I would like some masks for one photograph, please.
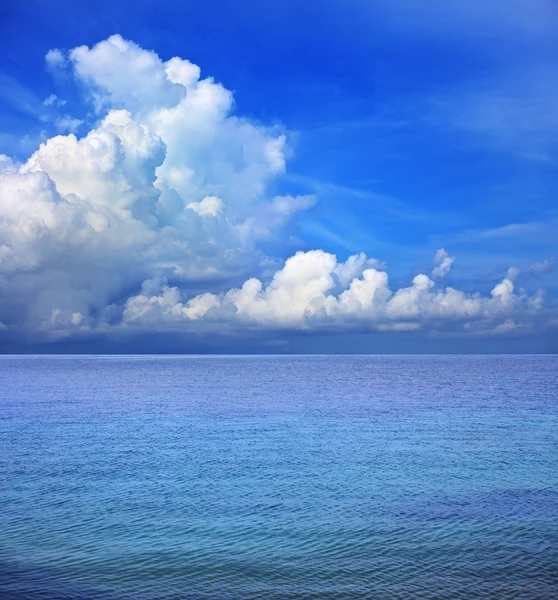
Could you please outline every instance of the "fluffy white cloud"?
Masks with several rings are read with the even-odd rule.
[[[211,215],[215,217],[219,214],[223,212],[224,205],[222,201],[218,198],[214,196],[207,196],[199,202],[192,202],[187,205],[186,204],[186,208],[193,210],[200,215]]]
[[[292,215],[312,206],[313,197],[271,197],[268,192],[270,182],[285,169],[286,138],[280,130],[257,125],[233,115],[233,94],[210,78],[201,79],[199,67],[177,57],[165,62],[156,55],[115,35],[92,48],[78,47],[65,56],[60,50],[50,50],[46,58],[49,67],[70,65],[102,115],[97,125],[81,139],[72,134],[49,138],[23,165],[16,165],[7,157],[0,157],[0,296],[3,319],[8,325],[42,331],[65,323],[70,327],[101,324],[121,313],[125,297],[146,279],[165,278],[184,285],[199,285],[203,281],[224,279],[254,270],[266,258],[258,249],[259,240],[280,235]],[[58,121],[60,129],[74,129],[78,122]],[[50,95],[47,106],[58,100]]]
[[[249,279],[240,287],[219,295],[205,293],[185,302],[177,288],[164,287],[151,295],[143,293],[128,300],[123,317],[123,325],[154,324],[194,328],[202,324],[219,324],[224,323],[256,327],[300,329],[347,328],[363,328],[375,330],[412,330],[427,326],[435,328],[451,324],[466,331],[475,320],[484,327],[492,326],[495,332],[505,332],[517,327],[512,317],[524,318],[531,316],[542,308],[540,295],[529,297],[522,291],[515,293],[513,282],[506,277],[492,289],[490,297],[476,293],[468,294],[450,287],[437,289],[434,282],[425,274],[415,275],[411,286],[392,291],[389,287],[387,273],[372,266],[364,255],[351,256],[345,263],[339,263],[334,255],[318,250],[300,252],[287,260],[284,267],[277,271],[267,286],[257,279]]]
[[[287,150],[285,133],[234,115],[233,94],[211,78],[202,78],[198,66],[177,57],[166,61],[117,35],[92,47],[81,46],[66,54],[54,49],[45,56],[49,68],[71,68],[97,110],[98,122],[85,136],[59,135],[45,141],[23,165],[0,155],[0,321],[5,329],[48,337],[139,328],[202,331],[216,327],[316,329],[352,327],[401,330],[480,322],[506,330],[542,307],[542,295],[531,298],[515,291],[512,273],[486,297],[449,288],[438,289],[427,275],[416,275],[411,286],[392,292],[383,264],[360,253],[341,263],[331,254],[318,250],[297,254],[275,268],[266,284],[266,266],[277,263],[262,252],[262,242],[285,239],[291,219],[315,205],[314,196],[271,195],[271,183],[285,171]],[[432,277],[443,278],[455,261],[441,248],[436,254]],[[71,131],[81,123],[62,116],[57,124],[61,130]],[[246,283],[221,294],[207,291],[223,288],[230,279]],[[46,106],[61,105],[53,94],[44,101]]]

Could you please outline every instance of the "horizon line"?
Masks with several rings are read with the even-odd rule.
[[[71,352],[65,353],[0,353],[0,358],[51,357],[158,357],[190,358],[211,357],[306,357],[310,356],[319,357],[328,357],[332,356],[345,357],[356,356],[360,357],[373,356],[423,356],[427,357],[440,356],[558,356],[558,352],[554,353],[540,353],[536,352],[526,353],[518,353],[514,352],[500,353],[485,352],[453,353],[444,352],[440,353],[340,353],[333,352],[329,353],[75,353]]]

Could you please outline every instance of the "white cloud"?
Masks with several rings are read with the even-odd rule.
[[[5,173],[3,174],[13,173],[17,172],[17,166],[9,156],[3,154],[0,154],[0,174]]]
[[[224,205],[222,201],[218,198],[214,196],[208,196],[199,202],[191,202],[185,207],[194,211],[201,216],[206,215],[210,215],[214,217],[223,212]]]
[[[498,284],[489,296],[438,287],[426,274],[417,275],[410,286],[391,291],[383,264],[360,253],[343,262],[321,250],[296,253],[283,264],[264,254],[261,243],[289,238],[289,222],[315,205],[315,196],[271,195],[272,182],[286,170],[287,141],[284,132],[235,115],[232,93],[210,78],[202,78],[199,67],[178,57],[166,61],[117,35],[90,48],[83,46],[70,51],[68,61],[59,50],[50,50],[45,59],[51,68],[70,65],[99,112],[99,122],[82,138],[70,132],[82,123],[62,116],[57,125],[70,133],[45,140],[23,165],[0,155],[0,321],[10,329],[48,338],[135,328],[204,331],[213,328],[283,328],[294,329],[353,328],[407,331],[423,327],[445,328],[477,321],[495,327],[512,319],[515,324],[542,308],[542,295],[531,297],[515,290],[511,275]],[[442,249],[437,252],[432,276],[440,278],[448,273],[454,260]],[[228,286],[230,280],[246,282],[223,293],[210,293]],[[56,105],[56,97],[45,99],[46,106]]]
[[[450,287],[438,289],[428,275],[420,274],[413,279],[411,286],[392,291],[389,286],[387,273],[372,266],[363,254],[354,256],[340,264],[334,255],[318,250],[298,253],[287,260],[284,267],[276,272],[267,287],[257,278],[250,278],[240,287],[219,295],[205,293],[186,301],[178,289],[164,285],[159,291],[148,295],[144,293],[128,299],[123,317],[123,325],[140,324],[194,328],[202,324],[231,324],[272,329],[285,328],[289,329],[316,330],[327,328],[365,328],[369,330],[412,330],[423,327],[442,329],[449,326],[466,331],[472,322],[479,322],[484,327],[501,333],[516,327],[513,317],[523,318],[531,316],[542,308],[542,302],[537,301],[538,296],[529,297],[522,291],[515,293],[513,282],[506,277],[496,285],[489,296],[474,293],[468,294]]]
[[[434,263],[435,265],[432,271],[432,276],[436,278],[442,278],[446,276],[449,272],[456,258],[449,255],[444,248],[442,248],[437,250],[434,259]]]
[[[46,53],[45,59],[47,66],[51,69],[57,69],[65,66],[66,62],[66,59],[63,53],[58,49],[51,49]]]
[[[168,278],[179,284],[201,286],[203,281],[216,281],[252,271],[266,258],[257,246],[262,239],[280,236],[293,215],[312,206],[313,197],[273,197],[268,191],[273,180],[285,170],[286,139],[282,131],[258,125],[234,115],[232,93],[210,78],[200,79],[199,67],[177,57],[165,62],[156,55],[116,35],[92,48],[78,47],[69,53],[71,67],[102,113],[99,123],[81,139],[71,133],[50,138],[22,165],[15,165],[5,156],[0,161],[0,295],[3,321],[32,330],[75,325],[70,316],[81,313],[80,326],[96,327],[121,315],[125,296],[147,279]],[[51,50],[45,59],[50,66],[63,66],[67,60],[60,50]],[[81,122],[63,115],[56,123],[61,130],[73,131]],[[56,105],[58,99],[52,95],[45,100],[47,106]]]
[[[69,55],[76,74],[97,98],[99,108],[104,105],[145,113],[154,109],[176,107],[186,95],[185,81],[175,82],[167,75],[167,65],[154,52],[145,50],[118,35],[114,35],[92,48],[81,46],[72,50]],[[199,70],[197,76],[189,78],[188,83],[194,85],[198,82]],[[173,75],[178,71],[172,62],[169,69]]]
[[[66,101],[62,99],[60,99],[57,95],[53,94],[51,94],[43,101],[43,105],[46,106],[61,107],[65,105]]]
[[[65,115],[65,116],[55,119],[55,125],[59,132],[68,132],[75,133],[76,129],[84,122],[82,120],[70,117],[69,115]]]

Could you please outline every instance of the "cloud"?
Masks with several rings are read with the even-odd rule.
[[[65,116],[57,118],[55,121],[55,125],[57,129],[61,132],[68,132],[75,133],[78,127],[83,124],[83,120],[78,119],[70,117],[69,115],[65,115]]]
[[[523,65],[512,64],[512,68],[496,73],[491,72],[488,77],[458,85],[415,100],[416,106],[426,101],[429,110],[426,118],[429,123],[445,129],[449,128],[469,135],[472,140],[478,139],[490,149],[512,154],[519,158],[552,166],[558,159],[556,141],[558,130],[558,108],[555,101],[558,90],[558,70],[552,62],[544,58],[534,61],[528,61]]]
[[[97,125],[80,139],[71,133],[50,138],[23,164],[15,165],[5,157],[0,163],[0,294],[3,322],[34,332],[56,328],[94,326],[115,320],[131,290],[138,290],[144,280],[162,278],[186,287],[208,285],[259,269],[268,260],[258,246],[263,241],[287,235],[291,217],[311,207],[315,199],[307,196],[273,196],[268,189],[285,168],[286,136],[277,128],[265,127],[233,114],[233,94],[210,78],[201,79],[199,67],[177,57],[166,61],[117,35],[91,48],[79,47],[69,53],[72,69],[101,114]],[[79,125],[77,120],[61,116],[57,126],[70,131]],[[47,63],[59,65],[65,57],[58,50],[47,53]],[[70,316],[78,313],[84,316],[78,323]]]
[[[51,94],[43,101],[43,105],[46,106],[62,107],[66,104],[66,100],[60,99],[57,95],[53,94]]]
[[[215,217],[223,212],[224,205],[222,201],[218,198],[214,196],[207,196],[199,202],[191,202],[185,207],[194,211],[201,216],[206,215],[211,215]]]
[[[446,250],[442,248],[437,250],[435,255],[434,262],[435,265],[432,271],[432,276],[436,278],[442,278],[446,276],[449,272],[455,260],[455,257],[451,257],[446,251]]]
[[[8,74],[0,71],[0,100],[8,106],[14,111],[20,114],[37,119],[41,118],[44,108],[42,101],[32,91]]]
[[[489,328],[512,322],[527,325],[542,308],[542,294],[530,296],[514,287],[513,277],[506,277],[487,295],[439,287],[425,274],[416,275],[410,286],[391,291],[385,265],[358,252],[344,261],[320,249],[297,253],[285,261],[265,255],[271,241],[278,247],[290,243],[294,221],[317,203],[315,195],[272,194],[276,181],[285,173],[288,151],[286,133],[277,127],[267,127],[236,115],[232,93],[189,61],[176,57],[166,60],[119,36],[113,36],[93,47],[81,46],[66,54],[51,49],[46,58],[49,68],[70,67],[97,112],[98,122],[82,138],[71,132],[82,123],[67,116],[58,119],[58,127],[69,133],[48,138],[22,165],[0,156],[0,320],[6,328],[30,339],[57,339],[69,336],[168,330],[200,333],[240,329],[339,330],[351,329],[407,331],[422,328],[441,330],[478,322]],[[440,279],[448,273],[454,261],[442,248],[436,253],[432,277]],[[50,95],[44,105],[55,106],[58,100]]]
[[[62,52],[58,49],[50,49],[47,53],[45,57],[45,61],[48,68],[54,70],[62,68],[66,65],[66,58]]]
[[[526,5],[524,0],[510,0],[504,4],[496,1],[474,0],[447,3],[442,0],[429,0],[423,3],[420,11],[416,11],[416,4],[411,0],[402,0],[395,4],[386,0],[381,0],[373,6],[390,19],[390,25],[401,28],[411,37],[450,37],[453,41],[457,38],[473,36],[477,44],[484,36],[491,40],[516,38],[537,39],[553,36],[557,10],[555,3],[550,0],[532,0],[529,4],[530,11],[525,10]]]
[[[434,329],[456,328],[466,332],[474,322],[500,333],[512,329],[513,316],[527,321],[543,307],[541,294],[530,297],[522,290],[516,294],[512,279],[506,277],[491,290],[489,297],[474,293],[468,294],[450,287],[439,289],[426,274],[416,275],[410,286],[393,291],[389,288],[387,272],[374,267],[375,262],[367,260],[364,255],[356,255],[341,263],[331,254],[318,250],[298,253],[287,260],[283,268],[277,271],[268,285],[253,277],[240,286],[219,295],[206,293],[184,300],[178,288],[165,285],[157,292],[150,295],[144,292],[127,300],[122,326],[180,327],[198,330],[200,325],[219,326],[223,324],[269,329],[312,330],[335,329],[361,329],[381,331],[405,331],[428,327]]]
[[[542,261],[538,261],[532,264],[529,268],[530,272],[536,275],[542,275],[553,272],[556,268],[557,263],[556,258],[553,257]]]
[[[551,212],[546,220],[521,223],[512,223],[495,228],[466,230],[451,236],[450,241],[455,244],[458,243],[479,243],[508,244],[512,242],[517,245],[531,246],[538,244],[547,245],[552,244],[558,231],[558,221],[555,216]]]

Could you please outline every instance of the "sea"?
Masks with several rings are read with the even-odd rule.
[[[0,357],[0,600],[136,600],[549,599],[558,598],[558,356],[497,356],[4,356]]]

